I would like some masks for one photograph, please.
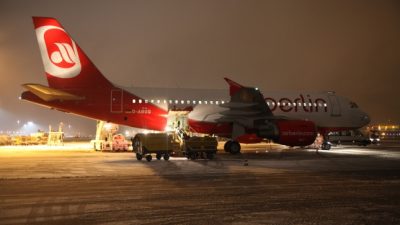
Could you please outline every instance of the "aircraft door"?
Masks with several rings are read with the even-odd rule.
[[[328,93],[328,97],[330,104],[331,112],[331,116],[341,116],[341,110],[340,103],[338,98],[335,94],[331,93],[329,95]]]
[[[113,89],[115,90],[111,90],[111,112],[114,113],[121,113],[123,110],[123,91],[120,89]]]

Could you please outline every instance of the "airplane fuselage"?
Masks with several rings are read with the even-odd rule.
[[[139,128],[164,131],[167,125],[167,115],[169,111],[188,111],[189,125],[195,127],[215,123],[223,115],[219,114],[227,109],[221,106],[230,100],[228,90],[192,89],[152,88],[132,87],[134,88],[115,88],[108,90],[101,89],[70,92],[88,97],[82,101],[61,101],[45,102],[37,97],[35,102],[63,111],[73,113],[87,117]],[[271,91],[263,93],[266,102],[275,116],[314,121],[320,132],[359,128],[369,123],[368,115],[359,109],[355,103],[342,96],[338,96],[332,92],[294,92]],[[205,133],[212,133],[211,130]]]
[[[320,130],[335,130],[359,128],[369,123],[369,119],[368,115],[358,108],[356,104],[345,97],[339,96],[332,92],[297,92],[269,91],[267,92],[262,92],[267,104],[275,116],[280,116],[290,118],[313,121]],[[229,102],[230,97],[228,90],[186,89],[150,88],[131,88],[134,93],[141,96],[149,102],[152,102],[165,111],[177,109],[191,109],[188,115],[189,121],[214,123],[221,117],[220,113],[227,109],[220,105]],[[132,100],[132,105],[139,104],[137,100]]]

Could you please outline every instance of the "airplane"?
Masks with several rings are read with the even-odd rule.
[[[218,136],[228,138],[224,146],[224,150],[233,154],[239,153],[241,149],[240,143],[259,143],[266,139],[288,146],[307,146],[315,142],[318,132],[326,138],[327,132],[355,129],[365,126],[370,122],[369,116],[359,108],[355,102],[329,91],[321,92],[275,92],[269,91],[261,92],[258,88],[244,86],[225,77],[229,90],[176,89],[170,88],[126,88],[112,83],[101,73],[56,19],[47,17],[32,17],[47,80],[49,85],[28,83],[22,85],[28,90],[21,94],[21,99],[53,109],[94,119],[132,127],[163,132],[171,128],[178,118],[182,116],[187,119],[181,121],[186,124],[191,132]],[[328,141],[324,141],[321,148],[329,150],[331,146]]]

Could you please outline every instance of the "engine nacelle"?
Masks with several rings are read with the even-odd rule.
[[[317,131],[316,127],[314,123],[310,121],[298,120],[278,120],[266,123],[258,127],[258,135],[261,137],[270,139],[277,143],[284,145],[293,146],[306,146],[312,144],[315,140],[317,135]]]

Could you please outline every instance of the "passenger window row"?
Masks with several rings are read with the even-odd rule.
[[[147,103],[158,104],[186,104],[188,105],[193,104],[193,105],[197,104],[202,105],[200,104],[205,104],[205,105],[209,104],[213,105],[214,104],[216,105],[225,104],[225,101],[221,100],[223,101],[205,100],[206,101],[198,100],[153,100],[133,99],[132,98],[132,103],[135,104]]]
[[[267,101],[267,105],[269,106],[273,106],[277,105],[278,106],[282,105],[283,106],[306,106],[313,107],[311,106],[318,107],[327,107],[327,103],[321,104],[323,103],[296,103],[298,104],[294,103],[289,103],[291,102],[287,103],[283,102],[282,104],[279,102],[276,103],[274,102]]]

